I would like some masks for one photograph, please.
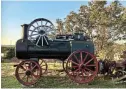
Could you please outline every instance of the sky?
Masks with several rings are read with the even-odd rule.
[[[88,1],[56,1],[2,1],[1,4],[1,44],[4,45],[15,45],[15,42],[22,37],[22,30],[21,25],[25,23],[28,24],[32,21],[37,18],[44,18],[48,19],[54,23],[52,24],[55,24],[55,20],[59,18],[62,19],[63,19],[72,11],[78,12],[80,6],[83,5],[88,5]],[[122,5],[125,6],[126,6],[126,1],[121,1]]]

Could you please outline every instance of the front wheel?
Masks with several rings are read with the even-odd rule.
[[[22,61],[17,67],[15,73],[15,75],[18,81],[22,84],[26,86],[29,86],[35,84],[37,82],[41,75],[41,68],[39,64],[37,62],[29,60],[30,61]]]

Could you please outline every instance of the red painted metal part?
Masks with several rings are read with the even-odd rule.
[[[97,74],[98,72],[98,63],[96,57],[92,54],[88,52],[81,50],[73,52],[69,57],[68,57],[66,65],[66,69],[65,70],[68,76],[74,81],[78,83],[88,83],[92,81]]]
[[[41,75],[41,67],[40,66],[37,62],[29,60],[27,61],[22,61],[17,67],[15,73],[15,75],[18,81],[22,84],[26,86],[29,86],[35,84],[37,82]]]
[[[48,66],[47,65],[46,61],[42,59],[39,59],[39,65],[41,66],[42,70],[42,75],[47,73]]]

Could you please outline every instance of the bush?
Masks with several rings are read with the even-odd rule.
[[[9,48],[5,53],[4,59],[5,58],[6,59],[10,59],[15,56],[15,48]]]

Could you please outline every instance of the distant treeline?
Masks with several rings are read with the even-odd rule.
[[[15,47],[13,46],[1,46],[1,51],[3,60],[4,59],[10,59],[15,56]]]

